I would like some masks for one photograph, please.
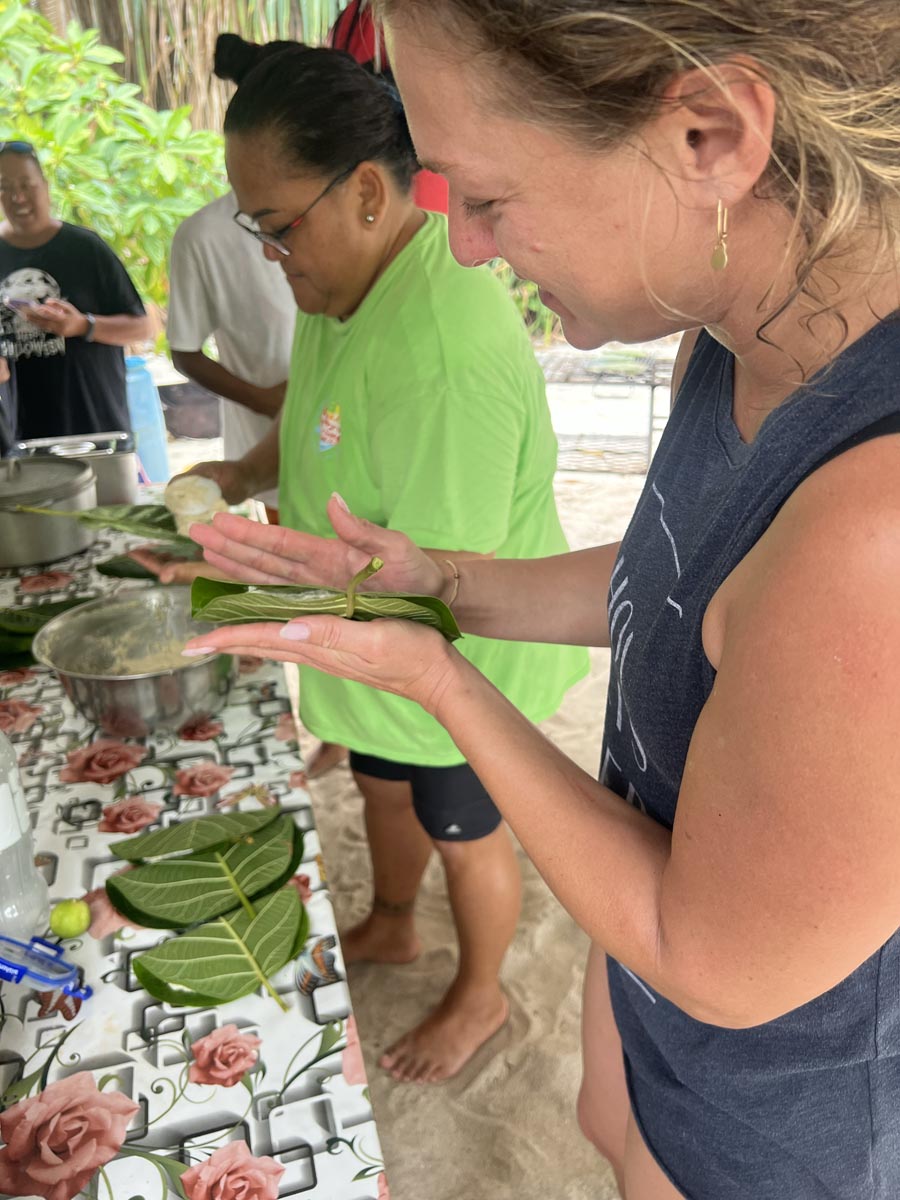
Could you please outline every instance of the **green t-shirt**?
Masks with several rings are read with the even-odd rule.
[[[485,269],[463,269],[450,254],[445,218],[428,213],[426,223],[390,265],[350,320],[298,314],[289,384],[281,422],[279,500],[280,520],[288,527],[333,537],[325,510],[331,492],[340,491],[353,512],[387,528],[401,530],[420,546],[487,553],[509,558],[538,557],[567,550],[552,491],[557,451],[541,373],[519,316],[500,283]],[[422,766],[450,766],[464,759],[441,725],[411,701],[301,667],[301,715],[306,726],[321,739],[344,744],[358,752]],[[566,690],[588,671],[586,649],[496,641],[468,635],[455,644],[521,711],[536,722],[555,712]]]

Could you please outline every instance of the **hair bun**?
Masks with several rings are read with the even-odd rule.
[[[218,78],[239,84],[260,59],[261,47],[255,43],[246,41],[235,33],[223,33],[217,37],[214,56],[214,73]]]

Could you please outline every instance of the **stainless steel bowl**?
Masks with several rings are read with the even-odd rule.
[[[191,619],[188,587],[157,586],[140,589],[132,589],[94,600],[64,612],[46,624],[33,639],[33,657],[56,672],[69,698],[82,714],[108,734],[121,737],[140,737],[160,729],[177,730],[189,721],[211,715],[222,708],[238,668],[231,656],[214,654],[184,661],[183,665],[140,670],[138,666],[164,647],[180,644],[214,627]]]

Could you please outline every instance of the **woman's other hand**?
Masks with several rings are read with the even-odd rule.
[[[254,584],[310,584],[342,589],[376,555],[385,565],[366,582],[365,589],[440,596],[447,589],[448,579],[441,567],[402,533],[385,529],[350,513],[342,499],[334,494],[327,505],[327,513],[337,537],[325,538],[276,526],[267,526],[230,514],[216,514],[211,525],[193,525],[189,535],[204,548],[205,561],[231,578]]]
[[[468,665],[437,631],[403,620],[358,621],[330,615],[315,615],[284,623],[257,623],[222,627],[188,641],[184,652],[187,657],[214,650],[237,655],[248,655],[307,665],[340,678],[353,680],[414,701],[438,717],[441,700],[450,685]]]

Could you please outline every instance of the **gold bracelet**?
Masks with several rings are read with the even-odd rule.
[[[449,559],[442,560],[450,567],[453,574],[453,586],[452,593],[449,598],[445,602],[449,607],[454,603],[458,596],[460,580],[460,573],[456,565]]]

